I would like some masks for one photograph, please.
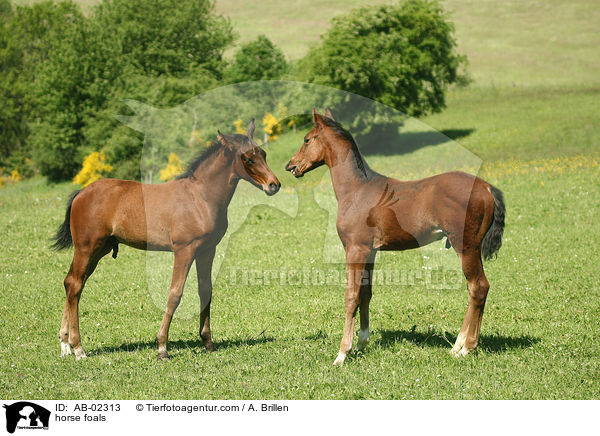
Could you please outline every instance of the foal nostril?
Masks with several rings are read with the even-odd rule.
[[[292,170],[294,167],[295,166],[291,166],[291,159],[285,166],[285,170],[288,171]]]
[[[272,182],[269,184],[269,188],[270,192],[275,193],[279,191],[280,185],[274,182]]]

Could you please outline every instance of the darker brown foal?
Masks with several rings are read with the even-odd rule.
[[[86,281],[94,271],[100,259],[112,250],[115,258],[119,242],[142,250],[174,251],[173,273],[165,312],[157,337],[159,358],[167,358],[167,342],[170,323],[181,298],[186,278],[192,263],[196,260],[199,294],[201,300],[200,335],[207,349],[214,350],[210,328],[210,307],[212,292],[211,269],[216,247],[228,229],[227,209],[240,179],[244,179],[272,196],[279,191],[280,183],[266,163],[266,153],[253,140],[255,124],[252,119],[246,135],[218,135],[218,140],[191,163],[187,171],[174,180],[163,184],[149,185],[131,181],[112,179],[98,180],[69,198],[65,220],[55,237],[54,249],[63,249],[74,245],[73,261],[64,282],[66,301],[59,335],[62,355],[70,354],[72,346],[77,359],[85,357],[80,338],[78,308],[80,297]]]

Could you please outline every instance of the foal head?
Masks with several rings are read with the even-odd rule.
[[[336,123],[328,108],[322,117],[313,107],[313,120],[314,126],[305,136],[302,146],[287,164],[285,169],[291,172],[296,178],[301,177],[306,173],[325,164],[332,168],[341,149],[349,149],[355,141],[350,137],[345,137],[350,134],[342,129],[338,123]]]
[[[243,135],[238,134],[224,135],[218,132],[218,139],[219,143],[234,153],[233,170],[236,176],[249,182],[263,191],[269,196],[273,195],[279,191],[281,184],[266,162],[266,154],[264,150],[256,144],[253,138],[255,127],[254,119],[253,118],[248,127],[247,134]]]

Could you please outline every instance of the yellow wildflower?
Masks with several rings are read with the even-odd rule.
[[[104,152],[93,152],[85,158],[81,170],[73,179],[73,184],[79,184],[85,187],[97,180],[98,180],[104,176],[102,174],[112,171],[113,167],[109,164],[105,162],[106,158]]]
[[[168,181],[174,178],[183,171],[183,169],[180,158],[173,152],[169,154],[167,166],[163,169],[160,170],[160,179],[164,181]]]
[[[246,131],[242,125],[243,122],[241,118],[237,118],[239,119],[237,120],[233,123],[235,127],[235,133],[242,134],[246,134]]]
[[[22,178],[22,177],[17,169],[14,169],[11,173],[10,179],[12,183],[20,181]]]
[[[263,126],[265,133],[267,133],[269,140],[276,140],[281,132],[282,128],[277,119],[272,113],[266,113],[263,119]]]

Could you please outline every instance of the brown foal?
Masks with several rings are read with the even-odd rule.
[[[460,172],[450,172],[415,181],[400,181],[381,175],[370,169],[360,153],[351,135],[336,122],[328,110],[323,117],[313,109],[314,127],[305,136],[304,143],[285,168],[297,177],[324,164],[330,168],[333,187],[338,203],[337,230],[346,253],[347,273],[347,286],[345,296],[345,326],[339,353],[333,364],[341,366],[352,346],[356,312],[360,306],[360,329],[357,350],[364,348],[369,340],[369,303],[372,295],[371,282],[375,258],[377,250],[402,250],[416,248],[446,237],[459,256],[468,287],[469,297],[466,315],[452,351],[457,356],[465,355],[477,346],[483,311],[489,287],[482,264],[482,257],[489,260],[501,248],[505,210],[502,192],[480,178]]]
[[[195,259],[198,278],[198,290],[201,302],[200,335],[206,348],[214,351],[210,328],[210,306],[212,294],[211,269],[216,247],[228,229],[227,209],[240,178],[272,195],[278,192],[281,184],[266,163],[266,154],[253,140],[255,124],[253,119],[248,127],[247,135],[224,135],[219,132],[217,141],[192,162],[186,172],[169,182],[157,185],[149,185],[131,181],[112,179],[100,180],[73,194],[69,200],[65,220],[55,237],[54,249],[63,249],[74,245],[74,257],[69,271],[64,281],[66,300],[59,336],[62,356],[71,354],[71,346],[77,359],[86,357],[80,340],[78,308],[80,297],[86,281],[94,271],[100,259],[111,251],[116,259],[119,243],[145,250],[174,251],[174,265],[166,309],[157,337],[159,358],[167,358],[167,342],[170,323],[181,298],[188,271]]]

